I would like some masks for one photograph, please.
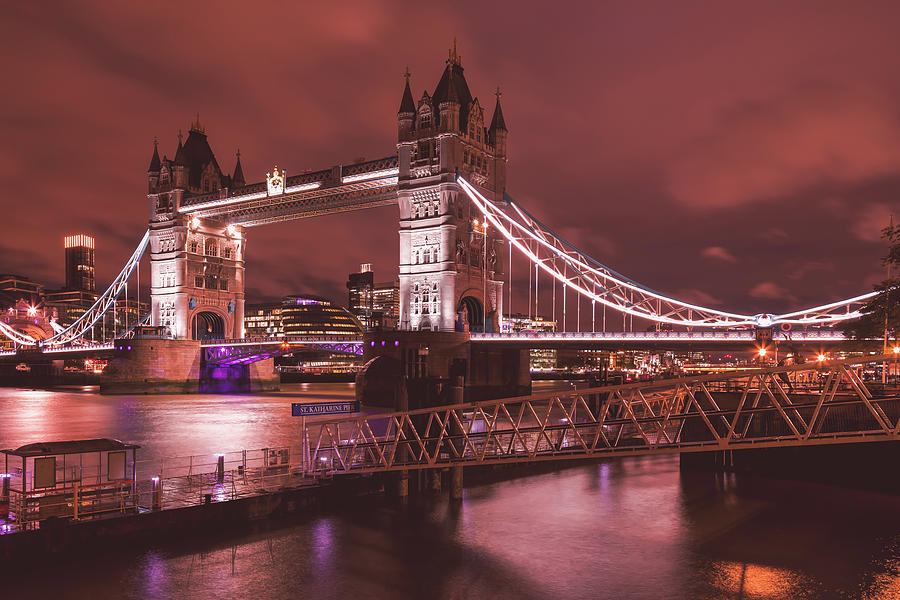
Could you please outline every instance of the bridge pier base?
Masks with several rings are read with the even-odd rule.
[[[402,393],[408,396],[408,410],[457,403],[526,395],[531,394],[531,382],[529,366],[529,351],[523,348],[485,347],[470,341],[469,334],[460,332],[392,331],[367,333],[364,338],[364,368],[357,376],[356,395],[361,404],[404,410]],[[459,395],[455,389],[460,379],[463,383]]]
[[[133,339],[116,340],[115,356],[109,361],[100,378],[100,393],[116,394],[121,393],[127,394],[138,393],[155,394],[178,393],[197,393],[199,385],[200,365],[200,341],[190,340],[137,338]]]

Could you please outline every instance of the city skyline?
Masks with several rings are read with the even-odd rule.
[[[565,237],[624,274],[683,299],[732,310],[783,311],[865,292],[882,276],[879,231],[896,205],[891,192],[900,179],[900,129],[890,27],[892,7],[846,15],[839,4],[812,3],[787,7],[766,4],[729,17],[694,3],[645,11],[627,7],[581,8],[583,19],[488,8],[477,21],[437,7],[412,12],[392,3],[381,9],[366,5],[282,14],[279,27],[301,26],[305,35],[288,42],[258,33],[250,14],[245,44],[231,45],[215,32],[239,27],[228,14],[171,20],[141,7],[75,10],[63,6],[45,19],[26,6],[11,8],[3,43],[16,44],[25,35],[41,42],[12,68],[13,92],[2,101],[19,118],[1,145],[4,186],[30,198],[27,210],[9,212],[9,230],[0,250],[0,269],[58,285],[57,249],[34,241],[37,222],[51,241],[77,230],[106,240],[96,260],[98,285],[105,288],[146,224],[144,173],[155,135],[171,158],[180,128],[185,133],[198,110],[222,168],[229,170],[238,147],[247,181],[260,181],[276,162],[292,173],[391,154],[395,147],[395,117],[407,64],[416,96],[435,87],[449,45],[455,36],[472,89],[482,94],[500,84],[511,135],[509,192]],[[386,275],[397,269],[396,209],[389,207],[249,230],[247,296],[258,301],[306,291],[342,299],[346,274],[364,260]],[[151,30],[170,31],[171,44],[153,44]],[[77,103],[46,92],[60,87],[71,90]],[[534,46],[518,40],[542,35],[547,43]],[[285,273],[284,260],[298,266]],[[207,50],[191,55],[192,44]]]

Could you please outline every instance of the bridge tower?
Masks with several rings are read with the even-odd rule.
[[[165,326],[170,334],[179,339],[235,338],[243,336],[245,239],[242,228],[211,218],[191,218],[178,212],[185,197],[200,195],[227,195],[228,188],[241,187],[245,184],[239,154],[232,176],[225,175],[218,165],[198,116],[183,144],[181,133],[174,159],[160,158],[156,141],[148,172],[152,324]]]
[[[499,88],[490,127],[485,127],[484,110],[479,99],[471,96],[454,42],[439,82],[430,96],[426,90],[416,103],[412,97],[408,71],[398,115],[398,199],[400,214],[400,329],[407,330],[463,331],[499,331],[502,309],[504,255],[509,249],[498,233],[484,226],[484,220],[456,183],[457,174],[464,177],[494,202],[503,202],[507,167],[507,130],[501,110]]]

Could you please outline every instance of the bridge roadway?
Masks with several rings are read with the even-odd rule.
[[[381,414],[368,414],[316,423],[303,433],[307,469],[321,476],[452,467],[470,465],[599,458],[613,456],[676,453],[888,441],[900,440],[900,398],[895,391],[874,395],[859,374],[879,361],[895,361],[894,355],[740,371],[661,381],[542,393],[531,396]]]
[[[751,351],[757,344],[754,331],[744,331],[650,332],[531,332],[509,333],[471,333],[471,342],[480,345],[497,345],[536,348],[551,348],[665,350]],[[201,347],[208,362],[219,364],[237,364],[257,361],[305,348],[316,348],[337,353],[362,355],[362,337],[342,335],[323,335],[319,336],[292,336],[277,338],[253,338],[201,341]],[[118,350],[126,350],[128,340],[119,340],[114,344],[93,344],[46,349],[30,348],[0,352],[0,361],[57,360],[88,357],[97,358],[109,358]],[[773,341],[783,345],[805,347],[815,351],[831,349],[846,340],[841,333],[833,330],[814,330],[802,332],[774,332]],[[386,339],[391,338],[391,332],[383,332]]]

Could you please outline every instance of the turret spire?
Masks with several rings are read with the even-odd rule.
[[[236,154],[236,164],[233,172],[232,179],[232,184],[235,188],[244,186],[246,184],[240,160],[240,156],[241,154],[239,149],[237,149]]]
[[[452,46],[448,52],[448,59],[447,61],[448,65],[452,65],[461,66],[461,58],[458,54],[457,49],[457,42],[456,37],[454,37]]]
[[[200,121],[199,112],[197,112],[196,116],[196,120],[191,125],[190,131],[195,131],[202,134],[205,134],[205,128],[201,125]]]
[[[508,131],[506,126],[501,107],[500,99],[502,95],[499,85],[495,94],[497,99],[492,120],[490,127],[490,131]]]
[[[158,153],[158,138],[154,137],[153,143],[154,147],[153,153],[148,170],[148,172],[158,173],[161,168],[161,162]]]
[[[407,68],[404,74],[405,80],[405,88],[402,97],[400,107],[397,114],[410,113],[416,113],[415,104],[411,92],[409,81],[411,76],[408,67]]]

